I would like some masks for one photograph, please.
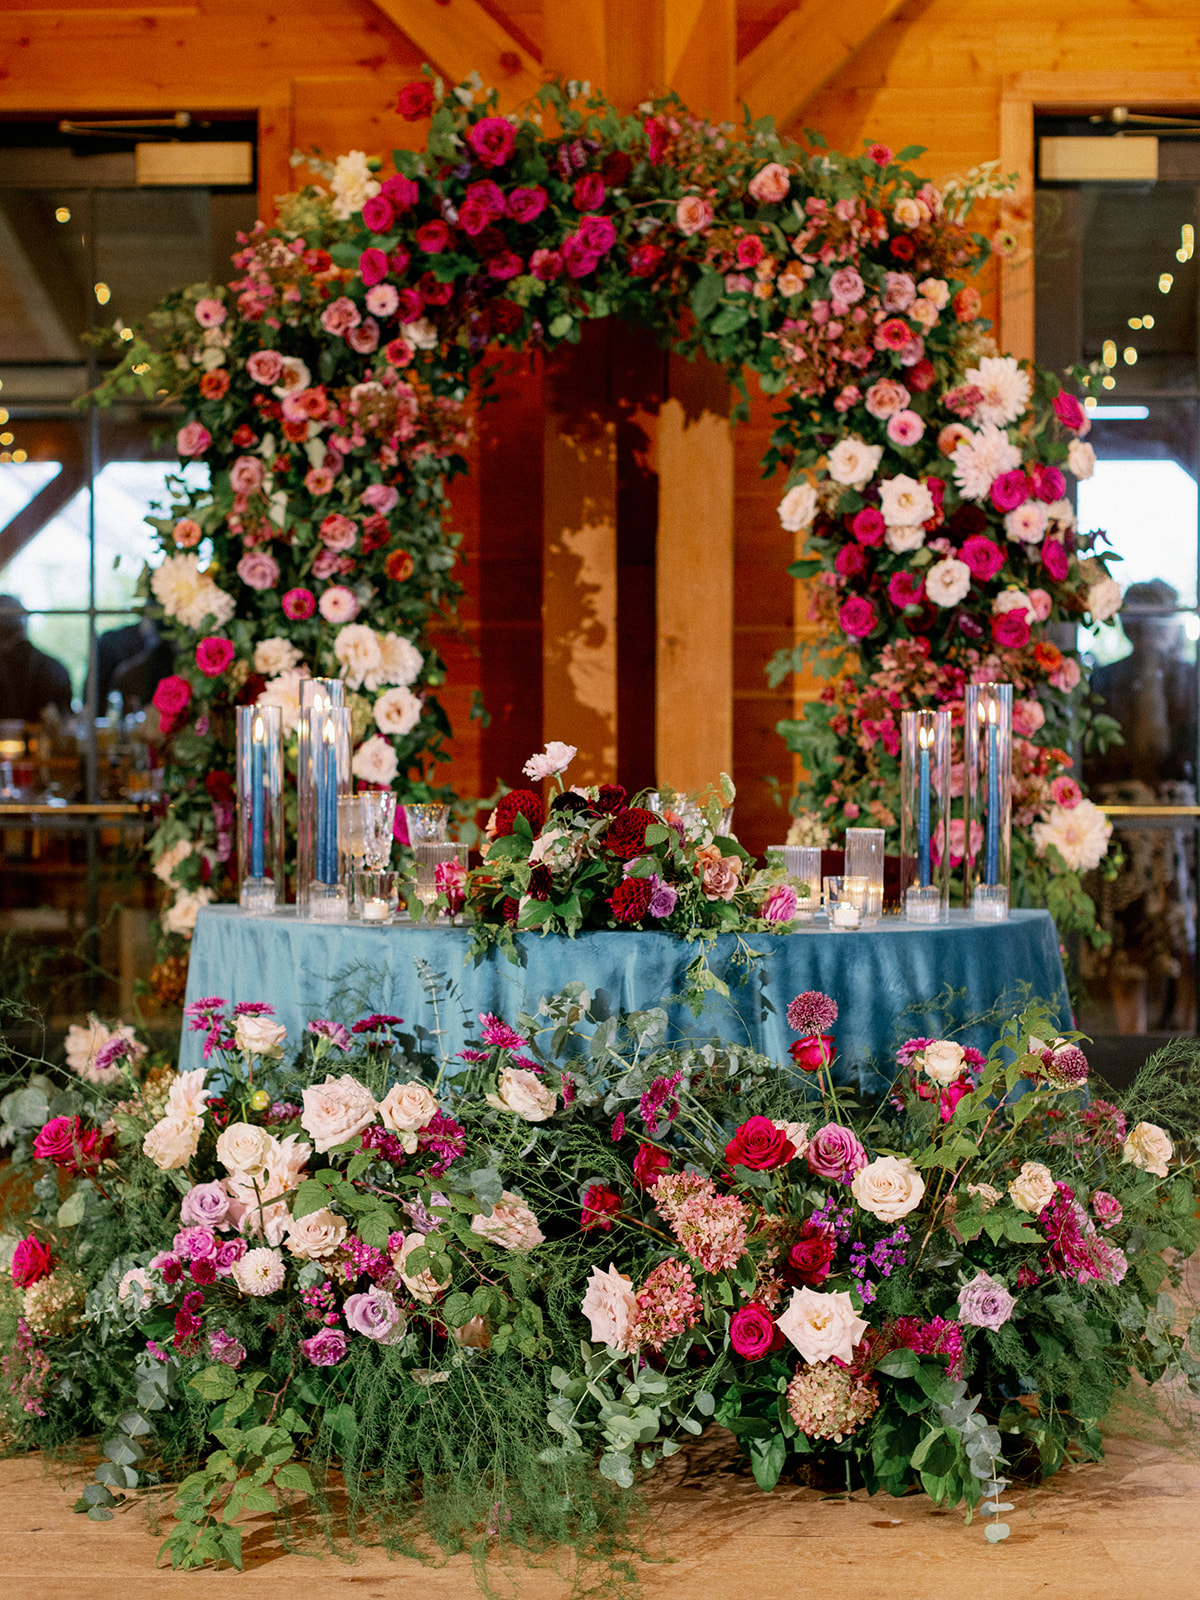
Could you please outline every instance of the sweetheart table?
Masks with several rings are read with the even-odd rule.
[[[519,934],[519,965],[500,951],[470,959],[470,928],[402,923],[380,928],[349,922],[333,925],[299,919],[291,909],[254,918],[231,906],[209,906],[199,912],[190,961],[186,999],[217,995],[229,1002],[266,1000],[289,1031],[288,1049],[298,1046],[306,1022],[324,1016],[347,1024],[374,1011],[400,1015],[420,1047],[452,1055],[476,1032],[478,1013],[488,1011],[511,1021],[574,979],[583,982],[601,1014],[649,1009],[681,995],[696,946],[660,932],[590,931],[578,936]],[[762,955],[746,966],[736,936],[722,935],[711,952],[710,967],[730,988],[729,999],[713,994],[698,1019],[677,999],[668,1008],[673,1037],[741,1042],[783,1061],[794,1038],[784,1015],[789,1001],[803,990],[820,989],[837,1000],[841,1014],[834,1030],[839,1056],[837,1076],[870,1090],[882,1087],[896,1046],[910,1036],[931,1035],[999,1006],[1018,1009],[1024,993],[1054,1005],[1061,1028],[1070,1027],[1071,1015],[1055,926],[1045,911],[1017,911],[1004,923],[978,923],[955,911],[948,924],[921,927],[890,916],[866,931],[831,932],[823,921],[791,935],[747,936],[744,943]],[[201,1065],[202,1034],[185,1031],[181,1037],[180,1071]],[[955,1037],[987,1050],[996,1030],[984,1025]]]

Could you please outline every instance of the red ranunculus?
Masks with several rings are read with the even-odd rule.
[[[497,335],[512,335],[523,325],[525,313],[517,303],[504,297],[498,297],[490,303],[489,311],[492,331]]]
[[[607,184],[613,188],[621,188],[627,182],[632,170],[632,158],[624,151],[611,151],[604,157],[601,167],[601,174]]]
[[[490,258],[486,264],[489,277],[503,281],[515,277],[523,271],[524,264],[521,257],[515,252],[506,250]]]
[[[467,198],[459,210],[457,219],[458,225],[470,237],[477,237],[490,225],[491,215],[480,202]]]
[[[545,806],[541,796],[531,790],[513,790],[501,798],[493,812],[494,838],[506,837],[512,834],[514,820],[517,814],[525,815],[535,836],[545,823]]]
[[[828,1067],[833,1058],[833,1035],[815,1035],[794,1041],[790,1048],[790,1053],[794,1064],[802,1070],[812,1072]]]
[[[187,681],[178,675],[173,674],[159,681],[152,696],[152,702],[163,715],[173,718],[181,713],[188,705],[192,697],[192,690]]]
[[[585,250],[599,254],[604,254],[612,248],[616,241],[616,227],[611,217],[587,215],[581,219],[577,232],[578,239]]]
[[[661,824],[662,818],[645,808],[633,807],[621,812],[613,818],[604,836],[605,845],[613,855],[624,861],[630,861],[643,854],[646,848],[645,835],[649,827]]]
[[[442,305],[448,303],[454,293],[454,284],[450,282],[441,282],[431,273],[427,272],[422,275],[419,281],[419,290],[425,303],[433,305]]]
[[[396,111],[407,120],[418,120],[431,114],[434,101],[433,86],[427,79],[412,80],[399,89]]]
[[[787,1260],[781,1270],[781,1276],[788,1282],[799,1286],[818,1287],[828,1277],[835,1252],[835,1241],[829,1234],[818,1228],[806,1228],[805,1235],[791,1247]]]
[[[769,1170],[788,1163],[795,1155],[795,1147],[782,1130],[769,1118],[759,1115],[750,1118],[737,1129],[725,1148],[726,1161],[731,1169],[739,1165],[755,1171]]]
[[[622,1206],[620,1196],[606,1185],[596,1184],[588,1187],[584,1192],[580,1226],[582,1231],[590,1231],[597,1228],[603,1231],[611,1231],[614,1217],[620,1213]]]
[[[647,242],[637,246],[629,252],[628,265],[631,276],[638,277],[650,277],[656,272],[664,257],[663,247]]]
[[[633,1163],[633,1174],[635,1183],[642,1189],[653,1189],[657,1183],[660,1176],[670,1168],[670,1158],[666,1152],[651,1144],[642,1142]]]
[[[203,397],[211,401],[217,401],[224,397],[230,386],[230,380],[228,372],[221,368],[206,372],[200,378],[200,390]]]
[[[196,662],[201,673],[210,678],[220,676],[227,669],[234,658],[235,651],[232,642],[226,639],[210,635],[199,642],[196,649]]]
[[[766,252],[762,239],[756,235],[746,235],[737,241],[735,252],[737,263],[741,268],[755,268],[763,258]]]
[[[252,428],[245,424],[241,424],[234,431],[232,435],[232,442],[235,447],[241,450],[247,450],[257,442],[257,436]]]
[[[397,318],[402,324],[414,322],[421,316],[424,308],[424,299],[420,291],[413,286],[400,291],[400,297],[396,313]]]
[[[759,1360],[774,1348],[783,1346],[784,1337],[769,1312],[761,1304],[753,1303],[740,1308],[732,1315],[729,1325],[729,1336],[732,1347],[739,1355],[748,1360]]]
[[[48,1247],[32,1234],[20,1240],[14,1249],[11,1262],[12,1281],[19,1287],[26,1288],[49,1275],[53,1267],[53,1258]]]
[[[496,168],[506,163],[515,148],[515,128],[506,118],[492,116],[483,118],[468,129],[466,140],[481,165]]]

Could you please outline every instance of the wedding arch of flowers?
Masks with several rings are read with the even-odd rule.
[[[174,482],[174,503],[156,522],[165,557],[143,580],[180,654],[176,672],[157,689],[172,804],[151,845],[157,872],[173,893],[163,930],[186,940],[200,904],[231,893],[234,707],[277,702],[293,728],[302,674],[340,674],[350,691],[357,779],[430,798],[449,727],[435,696],[445,672],[426,631],[455,604],[457,537],[446,528],[446,480],[465,467],[469,399],[489,347],[544,348],[578,340],[587,320],[612,315],[644,324],[681,352],[718,361],[745,398],[748,372],[779,405],[765,470],[786,473],[782,526],[808,537],[792,576],[813,578],[813,611],[840,645],[825,657],[830,686],[805,723],[780,727],[808,768],[797,830],[826,839],[860,816],[895,819],[899,711],[908,704],[960,704],[970,677],[1002,677],[1018,686],[1016,867],[1029,892],[1079,926],[1093,921],[1077,875],[1103,855],[1107,828],[1069,775],[1071,734],[1086,724],[1086,686],[1077,653],[1049,641],[1054,623],[1113,615],[1120,592],[1072,514],[1066,478],[1092,469],[1085,410],[1053,377],[995,351],[972,278],[989,254],[987,239],[967,227],[973,202],[998,190],[987,168],[938,190],[908,168],[919,149],[841,155],[782,139],[769,120],[714,127],[669,96],[628,116],[575,84],[547,83],[526,115],[497,115],[495,94],[470,81],[450,90],[429,75],[400,89],[397,113],[429,124],[423,150],[396,150],[390,172],[355,151],[325,169],[327,183],[281,199],[278,221],[242,238],[231,284],[182,289],[150,316],[99,397],[172,398],[186,410],[176,441],[181,459],[208,466],[206,487]],[[804,664],[790,651],[771,665],[778,678]]]

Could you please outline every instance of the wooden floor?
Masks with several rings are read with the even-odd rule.
[[[1200,1456],[1155,1424],[1128,1414],[1110,1434],[1108,1461],[1071,1470],[1037,1489],[1014,1489],[1008,1542],[989,1547],[979,1522],[967,1527],[958,1513],[935,1511],[925,1497],[824,1499],[813,1489],[786,1488],[764,1497],[737,1471],[719,1441],[661,1475],[651,1500],[667,1560],[641,1567],[644,1600],[816,1600],[1200,1600]],[[127,1511],[108,1524],[94,1524],[70,1512],[78,1482],[46,1473],[39,1459],[0,1460],[0,1600],[292,1600],[302,1592],[318,1600],[471,1600],[477,1592],[465,1559],[436,1570],[388,1559],[379,1551],[358,1551],[351,1562],[283,1554],[271,1539],[269,1522],[247,1536],[247,1570],[175,1574],[153,1568],[155,1544],[141,1510]],[[565,1600],[570,1585],[546,1569],[495,1574],[497,1591],[510,1600],[516,1578],[519,1600]]]

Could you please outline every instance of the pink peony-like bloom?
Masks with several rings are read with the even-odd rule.
[[[234,658],[235,650],[231,641],[219,637],[212,636],[202,639],[197,645],[195,658],[198,667],[202,674],[211,678],[219,676],[228,668]]]
[[[964,541],[960,554],[961,560],[968,566],[974,578],[985,582],[996,576],[1005,563],[1005,552],[991,540],[980,535],[973,535]]]
[[[467,130],[466,141],[480,164],[494,169],[505,164],[515,149],[515,128],[506,118],[493,116],[483,118]]]
[[[863,638],[869,635],[875,627],[878,619],[873,603],[865,597],[853,596],[844,603],[839,611],[839,624],[846,635],[852,638]]]
[[[236,570],[238,575],[247,586],[259,592],[274,588],[278,584],[280,573],[278,564],[274,558],[260,548],[247,552],[238,563]]]
[[[285,615],[292,621],[301,621],[310,618],[316,609],[316,601],[311,591],[305,588],[293,588],[284,594],[281,604]]]
[[[514,220],[520,223],[531,222],[541,215],[548,203],[548,197],[546,192],[541,186],[517,187],[508,193],[506,205],[508,215]]]
[[[152,702],[164,716],[173,718],[184,712],[192,697],[192,690],[186,679],[176,675],[171,675],[159,681],[152,696]]]
[[[182,457],[195,457],[203,454],[212,443],[212,436],[202,424],[194,420],[186,423],[179,430],[176,437],[176,452]]]
[[[334,585],[324,591],[318,603],[321,615],[328,623],[341,624],[353,621],[359,610],[359,602],[351,590],[341,585]]]
[[[1052,402],[1052,407],[1058,421],[1066,428],[1079,433],[1085,433],[1090,425],[1085,410],[1077,398],[1062,389]]]
[[[283,356],[277,351],[270,348],[254,352],[246,361],[246,371],[254,382],[264,386],[272,386],[278,383],[283,369]]]
[[[907,388],[894,379],[884,378],[872,385],[866,393],[865,404],[867,411],[879,420],[886,420],[907,407],[911,396]]]
[[[387,276],[389,265],[386,252],[378,247],[369,247],[361,252],[359,259],[359,275],[364,285],[370,288],[382,283]]]
[[[322,1367],[335,1366],[343,1360],[347,1352],[348,1342],[344,1333],[338,1328],[327,1327],[306,1340],[301,1341],[300,1348],[307,1360],[315,1366]]]
[[[786,200],[790,187],[790,176],[786,167],[778,162],[767,163],[751,180],[748,186],[749,195],[759,204],[778,204]]]
[[[861,545],[872,547],[880,545],[883,541],[886,533],[887,525],[880,508],[874,506],[866,506],[858,511],[853,517],[851,528],[855,538]]]
[[[898,571],[892,574],[888,584],[888,598],[899,610],[914,604],[919,604],[924,590],[924,580],[918,572]]]
[[[990,496],[993,506],[1002,513],[1010,512],[1023,505],[1028,497],[1030,486],[1029,481],[1022,469],[1016,468],[1000,474],[993,482],[990,489]]]
[[[759,909],[759,915],[762,919],[772,922],[788,922],[796,917],[798,909],[798,898],[795,890],[790,884],[777,884],[772,887],[764,898]]]
[[[829,292],[833,300],[841,302],[848,306],[860,300],[865,292],[865,286],[859,273],[853,267],[843,267],[833,274],[830,283]]]
[[[886,429],[887,435],[893,444],[902,447],[908,447],[917,444],[924,436],[925,424],[922,418],[914,411],[906,409],[895,413],[889,418]]]
[[[738,1309],[730,1319],[729,1328],[730,1343],[735,1351],[745,1359],[758,1360],[770,1352],[777,1342],[782,1343],[782,1338],[770,1313],[762,1304],[753,1303]]]
[[[709,202],[696,195],[687,195],[678,202],[675,215],[676,225],[687,238],[706,231],[712,226],[714,216],[713,209]]]
[[[264,473],[263,461],[256,457],[243,455],[236,458],[230,468],[230,484],[236,494],[245,495],[257,492],[262,484]]]
[[[22,1288],[27,1288],[51,1274],[54,1262],[50,1249],[34,1235],[30,1234],[18,1242],[12,1254],[10,1272],[13,1283]]]

